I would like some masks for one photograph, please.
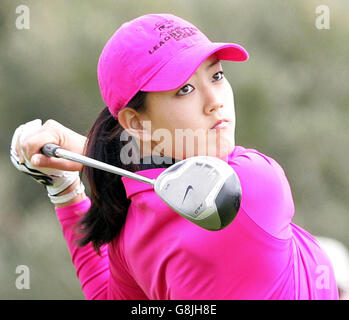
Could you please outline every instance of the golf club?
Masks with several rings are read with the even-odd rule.
[[[96,160],[64,149],[57,145],[53,144],[45,144],[41,150],[43,154],[80,163],[84,165],[140,181],[152,185],[158,196],[170,207],[180,215],[186,219],[205,229],[214,231],[223,229],[231,223],[239,210],[241,198],[241,186],[237,175],[228,163],[218,158],[209,156],[198,156],[192,157],[179,161],[163,171],[156,179],[150,179],[143,176]]]

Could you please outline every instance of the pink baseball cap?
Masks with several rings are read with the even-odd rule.
[[[180,87],[194,74],[196,69],[210,56],[216,52],[218,60],[239,61],[244,61],[248,59],[248,53],[242,46],[232,43],[211,42],[201,31],[192,24],[183,19],[171,14],[147,14],[125,23],[113,34],[103,49],[99,59],[97,70],[98,80],[102,97],[106,105],[115,118],[120,110],[131,100],[138,91],[152,92],[157,91],[170,91]]]

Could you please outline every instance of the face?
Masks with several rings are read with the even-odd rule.
[[[142,118],[147,124],[152,136],[152,154],[160,154],[179,159],[184,159],[188,157],[202,155],[213,156],[224,158],[231,153],[235,146],[235,114],[233,92],[228,80],[224,76],[220,61],[213,55],[203,62],[190,79],[178,89],[164,92],[148,92],[146,99],[146,109],[142,114]]]

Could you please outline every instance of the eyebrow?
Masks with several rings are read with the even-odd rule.
[[[221,61],[217,59],[218,60],[213,61],[210,65],[208,65],[206,69],[208,69],[212,67]]]

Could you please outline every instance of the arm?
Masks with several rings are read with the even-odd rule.
[[[41,147],[47,143],[55,143],[67,149],[78,153],[83,154],[86,141],[85,137],[63,126],[56,121],[50,120],[46,122],[42,125],[40,119],[36,119],[20,126],[16,129],[12,139],[10,151],[10,158],[15,167],[19,170],[29,175],[37,181],[45,186],[52,202],[52,196],[56,197],[53,202],[57,204],[57,198],[74,190],[80,184],[79,173],[83,166],[63,159],[58,159],[44,156],[40,152]],[[69,197],[70,201],[56,205],[57,216],[60,223],[72,257],[72,261],[75,267],[85,295],[86,299],[107,299],[107,293],[109,274],[109,267],[107,255],[107,246],[101,248],[101,255],[98,255],[94,250],[91,245],[80,247],[75,242],[78,236],[75,228],[81,215],[88,211],[90,207],[90,202],[85,193],[81,193],[73,198]]]
[[[55,210],[57,214],[57,218],[61,225],[63,234],[67,243],[76,272],[86,299],[108,299],[109,267],[107,249],[106,245],[101,248],[99,256],[90,244],[80,248],[75,242],[78,238],[75,228],[81,216],[89,210],[91,203],[89,198],[84,194],[83,194],[76,197],[72,200],[66,203],[60,204],[55,206]],[[79,182],[77,182],[64,192],[62,194],[70,192]]]
[[[107,246],[102,246],[100,250],[100,255],[97,254],[91,244],[81,247],[76,244],[76,240],[78,240],[78,235],[76,231],[76,226],[81,216],[88,211],[91,205],[90,199],[89,199],[84,192],[68,202],[60,204],[56,204],[55,207],[57,218],[62,228],[63,235],[67,243],[69,249],[73,264],[76,270],[76,274],[80,281],[82,290],[87,300],[104,300],[108,298],[109,268]],[[59,195],[62,195],[70,192],[80,184],[80,179],[63,192]]]

